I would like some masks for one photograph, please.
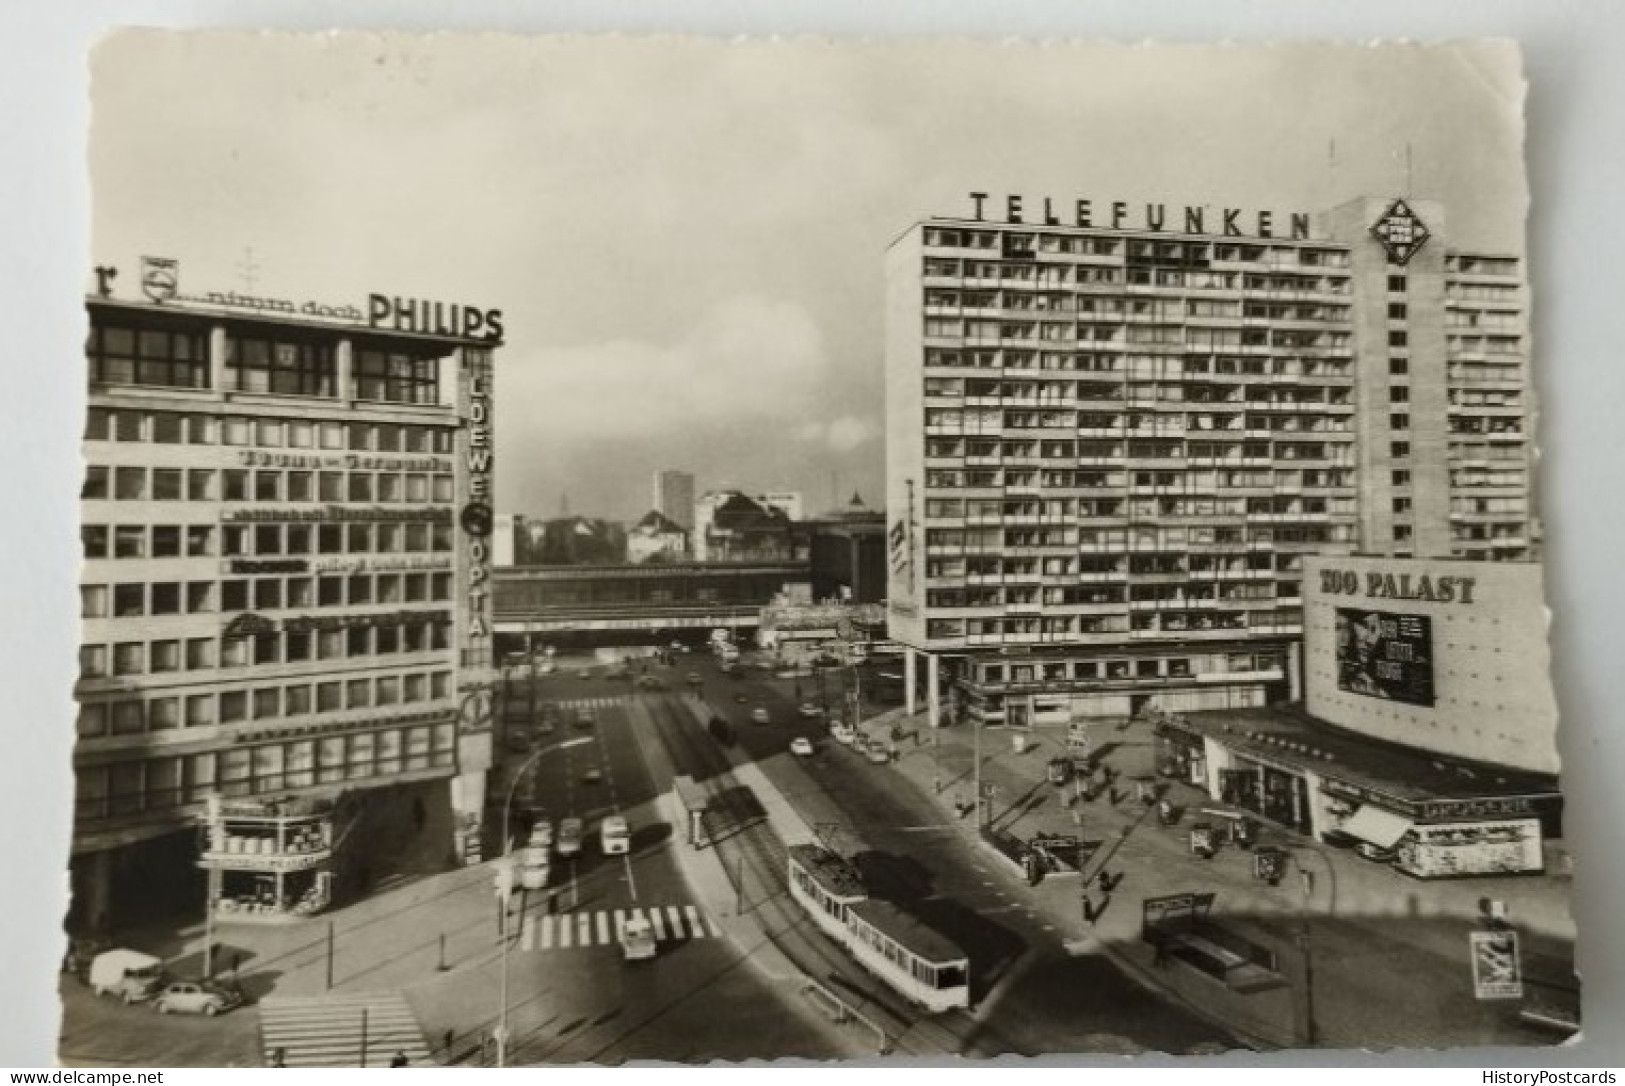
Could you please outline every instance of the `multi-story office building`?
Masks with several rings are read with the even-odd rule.
[[[1151,702],[1170,710],[1249,706],[1296,696],[1304,556],[1361,552],[1426,557],[1528,558],[1533,534],[1521,261],[1448,252],[1442,207],[1428,201],[1358,200],[1319,217],[1223,209],[1069,203],[1064,213],[1008,197],[995,220],[988,197],[974,193],[971,217],[923,220],[896,239],[888,254],[888,484],[890,636],[907,646],[911,694],[916,652],[926,652],[934,718],[944,658],[971,717],[987,724],[1031,725],[1133,713]]]
[[[89,300],[89,407],[84,449],[82,613],[73,858],[75,925],[92,929],[126,923],[147,910],[201,906],[205,891],[222,919],[278,918],[310,912],[403,866],[444,864],[479,826],[489,757],[491,351],[500,338],[499,314],[372,296],[367,307],[330,309],[238,295],[178,296],[170,264],[143,276],[146,300],[118,299],[108,287]]]
[[[655,473],[653,487],[653,509],[686,531],[693,529],[695,521],[695,502],[694,477],[692,473],[676,470],[663,470]]]

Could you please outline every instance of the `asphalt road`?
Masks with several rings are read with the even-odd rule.
[[[594,726],[576,728],[572,709],[552,734],[538,737],[544,747],[586,737],[592,741],[544,753],[535,764],[534,802],[556,826],[565,817],[580,817],[587,826],[583,851],[574,861],[555,858],[549,891],[527,895],[525,917],[509,955],[511,1064],[579,1062],[612,1063],[637,1059],[685,1060],[738,1059],[776,1055],[826,1060],[852,1054],[810,1007],[761,975],[700,909],[673,858],[672,828],[655,802],[672,784],[655,773],[631,730],[628,684],[550,676],[539,685],[547,700],[572,706],[583,701],[615,702],[593,706]],[[613,936],[616,911],[659,909],[668,926],[654,961],[627,962]],[[604,856],[597,828],[610,813],[627,816],[633,834],[630,854]],[[529,826],[528,814],[514,818],[515,834]],[[509,765],[525,760],[521,753],[504,753]]]
[[[756,671],[739,678],[723,676],[709,658],[693,655],[681,658],[675,671],[699,673],[708,703],[732,723],[741,745],[822,836],[859,867],[876,896],[891,898],[957,941],[971,957],[976,1014],[970,1024],[943,1015],[944,1024],[974,1052],[1060,1052],[1211,1051],[1233,1046],[1222,1033],[1129,980],[1102,958],[1070,956],[1062,942],[1079,933],[1056,930],[1025,902],[1021,887],[943,818],[935,804],[884,766],[874,765],[829,738],[824,721],[801,716],[794,701],[797,684],[804,700],[818,701],[816,680],[771,679]],[[814,742],[815,755],[802,759],[788,753],[789,741],[799,735]],[[825,680],[832,706],[838,704],[839,679],[832,674]],[[765,706],[773,724],[753,724],[751,711]]]

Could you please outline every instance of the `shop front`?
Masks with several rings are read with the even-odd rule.
[[[1306,835],[1312,833],[1312,818],[1309,801],[1309,786],[1305,776],[1284,765],[1261,761],[1237,752],[1231,758],[1231,767],[1219,771],[1220,801],[1257,814],[1265,819]]]
[[[1336,779],[1325,779],[1320,790],[1332,799],[1333,830],[1383,854],[1392,852],[1395,868],[1418,879],[1537,873],[1544,871],[1544,823],[1555,821],[1560,800],[1556,794],[1540,795],[1409,800]]]
[[[206,848],[198,862],[209,874],[208,904],[217,922],[272,922],[294,920],[319,912],[330,903],[332,895],[332,809],[288,802],[228,803],[212,796],[205,814]]]
[[[1162,776],[1205,789],[1207,777],[1206,745],[1202,736],[1179,728],[1166,721],[1159,721],[1155,728],[1157,772]]]

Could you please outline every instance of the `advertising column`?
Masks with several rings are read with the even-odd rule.
[[[458,386],[458,412],[464,423],[457,435],[459,506],[456,577],[458,671],[458,774],[453,783],[452,801],[460,820],[458,853],[466,863],[480,863],[487,772],[492,764],[492,723],[495,674],[491,609],[493,436],[492,431],[492,353],[486,348],[463,347]]]

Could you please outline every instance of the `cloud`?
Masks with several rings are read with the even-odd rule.
[[[798,303],[755,296],[738,296],[717,304],[670,342],[618,339],[567,346],[531,348],[498,363],[498,429],[513,434],[535,427],[547,430],[549,446],[576,439],[650,439],[771,423],[786,426],[807,413],[831,375],[821,330]]]
[[[794,432],[796,437],[805,442],[822,444],[835,453],[848,453],[874,439],[878,434],[877,425],[851,414],[839,417],[828,423],[813,421],[802,423]]]

